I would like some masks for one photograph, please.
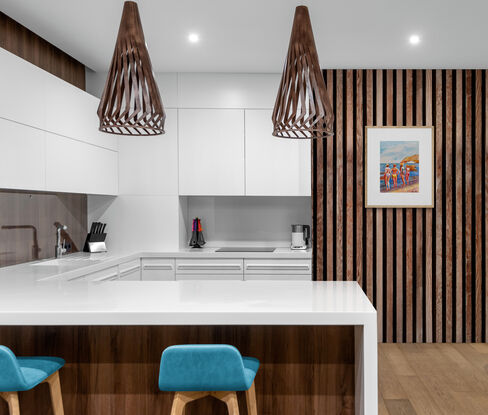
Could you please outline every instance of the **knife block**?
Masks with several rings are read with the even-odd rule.
[[[83,252],[95,253],[100,252],[107,252],[105,241],[107,235],[106,233],[96,234],[88,233],[86,239],[83,250]]]

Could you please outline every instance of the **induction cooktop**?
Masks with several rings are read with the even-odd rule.
[[[274,252],[276,248],[272,247],[224,247],[216,250],[215,252]]]

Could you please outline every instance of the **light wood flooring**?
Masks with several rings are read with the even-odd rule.
[[[379,344],[379,415],[488,415],[488,344]]]

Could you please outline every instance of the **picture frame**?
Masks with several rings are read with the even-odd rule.
[[[365,131],[365,208],[434,208],[434,126],[366,126]]]

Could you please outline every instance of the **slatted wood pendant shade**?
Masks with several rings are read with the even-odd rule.
[[[104,132],[123,135],[153,135],[164,134],[165,113],[158,88],[153,75],[151,63],[145,40],[137,5],[135,2],[127,1],[124,5],[120,26],[113,56],[107,79],[98,110],[98,114],[100,121],[100,130]]]
[[[302,139],[307,138],[320,138],[333,134],[333,123],[334,117],[319,62],[315,44],[308,10],[306,6],[298,6],[296,9],[288,52],[278,93],[272,117],[274,129],[272,134],[277,137]]]

